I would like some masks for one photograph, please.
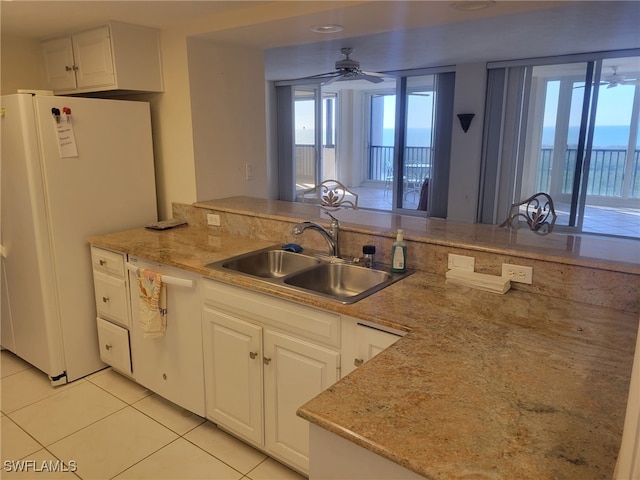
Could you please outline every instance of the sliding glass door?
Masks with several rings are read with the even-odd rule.
[[[278,131],[279,199],[293,201],[300,200],[302,191],[313,188],[325,180],[336,180],[357,196],[359,208],[393,211],[398,210],[423,215],[446,217],[455,74],[451,72],[426,74],[422,71],[386,79],[382,82],[371,83],[365,80],[337,81],[328,85],[306,84],[285,81],[277,83]]]
[[[336,119],[337,97],[335,93],[322,92],[320,86],[309,86],[294,86],[294,112],[293,116],[295,152],[295,183],[297,192],[311,188],[325,180],[332,179],[338,179],[336,152]]]
[[[566,63],[512,67],[491,72],[488,96],[489,116],[501,109],[501,122],[489,122],[486,134],[487,151],[493,154],[485,156],[485,176],[481,220],[486,223],[499,223],[506,218],[510,204],[519,202],[538,192],[547,193],[553,198],[558,219],[556,223],[560,230],[636,237],[640,237],[640,179],[638,123],[640,107],[640,57],[614,57]]]
[[[399,78],[394,92],[370,93],[368,99],[370,132],[369,130],[368,182],[384,182],[384,198],[387,202],[390,210],[409,210],[424,212],[428,215],[446,217],[453,94],[455,74],[451,73],[403,76]]]

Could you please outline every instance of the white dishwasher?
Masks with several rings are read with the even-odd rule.
[[[133,376],[137,382],[174,403],[201,416],[205,416],[205,405],[200,297],[199,286],[200,277],[190,272],[135,257],[129,256],[128,263],[132,319],[130,339]],[[166,296],[166,330],[163,336],[155,338],[145,337],[143,329],[140,324],[140,300],[138,292],[137,268],[146,269],[161,274]]]

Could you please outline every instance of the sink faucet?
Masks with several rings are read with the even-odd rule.
[[[319,232],[327,242],[330,248],[330,254],[334,257],[340,257],[339,248],[339,231],[340,225],[338,220],[330,213],[325,211],[325,212],[331,219],[329,230],[315,223],[307,221],[295,225],[293,229],[293,235],[299,235],[309,228]]]

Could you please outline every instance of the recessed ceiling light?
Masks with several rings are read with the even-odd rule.
[[[459,1],[451,3],[450,6],[459,10],[465,10],[467,11],[484,9],[493,6],[496,2],[492,0],[471,0],[469,1]]]
[[[319,25],[313,26],[310,28],[312,32],[323,34],[328,34],[335,33],[339,32],[343,30],[343,27],[341,25],[333,24],[328,24],[326,25]]]

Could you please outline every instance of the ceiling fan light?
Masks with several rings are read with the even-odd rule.
[[[343,30],[343,26],[335,24],[327,24],[325,25],[317,25],[310,27],[310,30],[315,33],[324,34],[331,34],[340,32]]]

